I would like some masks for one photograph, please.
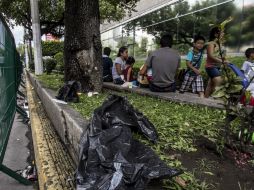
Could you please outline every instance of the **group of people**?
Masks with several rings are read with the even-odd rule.
[[[135,80],[135,78],[133,74],[133,66],[135,62],[135,60],[132,56],[128,56],[128,48],[123,46],[119,50],[116,58],[114,62],[115,63],[113,63],[111,58],[109,57],[111,50],[108,46],[104,48],[103,61],[103,81],[106,82],[112,82],[112,81],[116,84],[122,84],[126,81],[129,82]]]
[[[209,97],[214,91],[216,86],[219,86],[222,82],[221,72],[220,69],[222,64],[228,64],[229,62],[225,56],[225,51],[221,43],[224,35],[224,32],[218,27],[213,27],[210,32],[209,40],[207,43],[204,37],[200,35],[194,37],[193,46],[186,56],[186,62],[187,68],[184,74],[184,79],[178,92],[183,93],[187,91],[191,88],[193,93],[198,93],[200,97]],[[181,59],[180,55],[177,50],[171,49],[173,40],[172,35],[163,35],[160,40],[160,48],[150,53],[145,63],[141,68],[139,72],[139,76],[149,76],[149,87],[151,91],[158,92],[175,92],[176,90],[175,75],[180,67]],[[116,84],[122,85],[121,84],[132,81],[137,79],[133,75],[133,64],[135,63],[135,59],[128,55],[128,47],[120,47],[117,57],[114,62],[109,58],[110,48],[104,48],[103,63],[103,81],[112,81]],[[246,52],[247,61],[243,65],[242,70],[248,76],[249,80],[252,76],[250,72],[251,70],[254,77],[253,69],[254,65],[254,48],[249,48]],[[209,80],[205,90],[200,68],[203,60],[204,50],[206,50],[207,56],[205,65],[205,69],[209,77]],[[254,91],[254,84],[253,86],[253,93]]]
[[[171,48],[172,44],[172,37],[169,35],[163,35],[160,41],[161,48],[151,53],[148,57],[145,64],[142,67],[139,73],[140,76],[147,76],[149,70],[152,71],[152,77],[148,77],[149,81],[149,86],[152,91],[156,91],[163,92],[172,91],[172,92],[176,90],[175,83],[175,74],[177,70],[180,66],[181,59],[179,53],[175,50]],[[137,79],[133,74],[133,64],[135,63],[135,59],[131,56],[128,56],[128,47],[121,47],[114,62],[109,58],[110,50],[108,47],[104,48],[103,63],[103,81],[107,82],[108,81],[112,81],[116,84],[122,84],[125,82],[130,82]]]

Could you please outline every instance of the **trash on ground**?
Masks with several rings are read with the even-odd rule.
[[[81,83],[77,81],[69,81],[65,83],[58,91],[58,96],[57,94],[56,99],[61,100],[67,102],[72,102],[76,103],[80,101],[79,100],[78,92],[82,91],[81,90]]]
[[[99,93],[97,92],[88,92],[87,96],[88,94],[88,97],[91,97],[95,95],[99,95]]]
[[[134,88],[138,87],[136,84],[136,82],[126,82],[120,86],[123,86],[121,87],[128,88]],[[135,83],[135,84],[134,85],[134,83]]]
[[[135,190],[145,189],[151,179],[156,179],[171,178],[180,174],[179,170],[170,168],[156,155],[152,149],[136,140],[132,136],[132,132],[137,132],[145,137],[149,140],[155,143],[157,141],[158,137],[155,127],[144,115],[133,108],[125,98],[115,95],[111,95],[103,104],[103,105],[95,110],[87,131],[84,131],[80,143],[80,151],[78,168],[76,177],[77,187],[78,190],[90,189],[103,190],[114,190],[118,189]]]
[[[23,177],[31,181],[37,181],[38,177],[37,178],[37,173],[36,166],[29,166],[31,165],[27,166],[24,170],[17,170],[16,173],[17,173]]]
[[[55,99],[53,98],[52,100],[57,103],[64,104],[65,104],[66,106],[67,102],[61,100]]]

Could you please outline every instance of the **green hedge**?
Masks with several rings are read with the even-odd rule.
[[[55,54],[54,58],[56,61],[57,65],[56,66],[56,70],[63,73],[64,71],[64,60],[63,53],[61,52],[57,52],[59,53]]]
[[[54,70],[57,64],[56,60],[52,58],[47,58],[49,59],[45,59],[43,60],[44,66],[45,69],[47,74],[49,74],[53,71],[51,70]]]
[[[64,43],[62,42],[52,41],[48,41],[50,42],[42,42],[42,52],[43,56],[53,56],[59,52],[63,52],[64,48]]]

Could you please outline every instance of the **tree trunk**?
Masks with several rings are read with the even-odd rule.
[[[95,91],[100,92],[102,88],[102,55],[100,35],[99,4],[99,0],[65,0],[65,31],[64,50],[65,72],[65,81],[75,80],[81,82],[84,91]]]

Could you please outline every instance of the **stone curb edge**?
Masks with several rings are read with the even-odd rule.
[[[49,89],[43,88],[40,82],[36,79],[34,75],[26,71],[28,77],[32,84],[43,105],[43,106],[47,113],[47,115],[51,121],[60,138],[68,150],[73,160],[76,167],[78,163],[79,145],[80,138],[84,131],[87,129],[89,122],[82,117],[80,113],[79,113],[73,109],[68,105],[61,104],[54,101],[55,97],[55,92]]]
[[[116,85],[112,83],[104,82],[103,84],[103,88],[107,89],[121,92],[125,92],[136,93],[140,95],[147,96],[174,102],[192,105],[204,107],[216,108],[217,109],[225,109],[225,108],[222,101],[215,100],[203,98],[204,99],[197,97],[191,96],[191,97],[188,94],[183,94],[185,95],[174,93],[158,93],[152,92],[146,89],[138,88],[127,88]],[[191,99],[191,101],[190,102],[190,97]]]
[[[57,183],[53,183],[56,181],[56,174],[54,170],[52,171],[46,171],[44,167],[44,165],[49,165],[52,160],[46,156],[49,151],[49,149],[45,142],[43,131],[43,127],[40,119],[38,114],[36,110],[38,106],[39,105],[35,103],[33,96],[32,88],[31,84],[28,80],[26,83],[27,97],[27,99],[29,103],[29,107],[31,126],[32,136],[34,147],[35,160],[37,168],[39,187],[39,189],[44,190],[47,186],[47,189],[61,188]],[[47,172],[50,172],[50,180],[48,175]]]

